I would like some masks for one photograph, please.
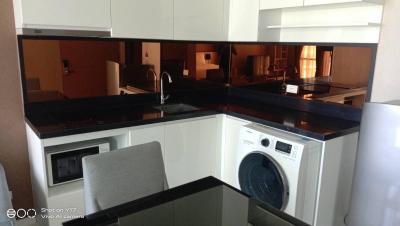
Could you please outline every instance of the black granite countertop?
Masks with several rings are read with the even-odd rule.
[[[196,106],[200,110],[177,114],[162,114],[151,106],[157,105],[156,98],[145,100],[124,102],[123,104],[117,104],[113,105],[101,103],[91,106],[85,106],[43,111],[39,113],[34,113],[26,115],[26,120],[36,134],[42,139],[91,132],[121,128],[168,121],[184,119],[218,114],[222,113],[264,125],[280,129],[320,140],[328,140],[359,131],[359,122],[296,110],[276,105],[257,102],[235,97],[224,96],[216,98],[178,98],[169,100],[168,104],[175,103],[184,103]]]

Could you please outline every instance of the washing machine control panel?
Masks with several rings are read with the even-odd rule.
[[[275,150],[289,154],[291,154],[292,149],[292,145],[281,141],[277,141],[275,146]]]
[[[292,158],[296,158],[298,148],[297,145],[293,144],[293,143],[282,140],[276,137],[271,137],[263,135],[261,135],[258,141],[258,144],[263,147],[269,149],[269,150],[278,152],[284,155]]]

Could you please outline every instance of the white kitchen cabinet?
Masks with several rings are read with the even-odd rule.
[[[165,39],[188,40],[213,41],[257,41],[258,31],[259,0],[207,0],[203,1],[177,0],[154,0],[148,1],[132,0],[121,0],[117,1],[112,1],[111,6],[112,30],[111,37],[128,38]]]
[[[220,152],[218,146],[218,121],[216,116],[212,116],[210,117],[180,121],[180,122],[167,123],[165,127],[165,165],[168,182],[170,187],[174,187],[196,180],[209,176],[214,176],[219,178],[218,169],[220,166]]]
[[[131,132],[131,144],[132,146],[151,142],[155,141],[159,142],[162,149],[163,154],[163,158],[165,154],[164,151],[164,125],[162,124],[149,124],[151,125],[147,125],[135,127],[134,126]],[[165,157],[164,160],[165,162]]]
[[[260,0],[260,10],[271,9],[285,8],[292,7],[296,7],[303,6],[304,3],[303,0]],[[322,1],[324,0],[320,0]]]
[[[322,5],[332,4],[351,3],[370,3],[383,4],[385,0],[278,0],[280,1],[274,0],[260,0],[260,10],[271,9],[278,9],[282,8],[299,7],[305,6]]]
[[[14,6],[16,25],[17,28],[36,28],[49,29],[72,30],[104,31],[109,31],[111,26],[110,5],[110,0],[69,0],[65,1],[55,0],[14,0]]]
[[[251,122],[245,120],[229,116],[225,116],[223,123],[223,130],[224,132],[222,150],[222,165],[221,163],[222,171],[222,179],[224,182],[233,186],[235,185],[235,181],[237,176],[236,172],[237,148],[239,140],[239,136],[241,127],[246,125]]]
[[[260,4],[259,0],[230,0],[229,18],[229,22],[228,41],[242,41],[246,42],[251,41],[257,41],[258,37],[258,30],[259,12]]]
[[[384,2],[384,0],[304,0],[304,5],[306,6],[317,5],[332,4],[349,3],[372,3],[383,4]]]
[[[164,125],[160,123],[161,124],[152,124],[134,127],[131,131],[131,145],[137,145],[151,142],[155,141],[159,142],[162,147],[164,146]]]
[[[129,38],[161,39],[173,39],[173,12],[174,0],[116,0],[111,2],[112,33],[112,37]]]
[[[364,4],[366,3],[357,4],[353,4],[329,5],[328,4],[309,7],[286,8],[274,10],[266,10],[260,11],[259,32],[259,41],[274,42],[294,42],[329,43],[378,43],[383,9],[382,5],[376,4]]]
[[[174,0],[174,39],[179,40],[191,40],[214,41],[226,41],[228,35],[229,5],[229,0]]]
[[[116,149],[128,147],[130,143],[129,138],[129,129],[127,128],[99,131],[95,132],[42,139],[37,136],[31,126],[26,123],[26,129],[31,178],[34,203],[34,208],[37,210],[47,209],[52,210],[70,208],[76,208],[73,213],[76,216],[84,215],[84,198],[83,185],[82,181],[76,181],[56,186],[50,186],[49,184],[46,160],[46,148],[53,146],[62,145],[79,142],[106,138],[111,140],[111,149]],[[59,226],[67,218],[61,217],[64,214],[57,211],[41,211],[39,214],[46,217],[37,217],[36,220],[37,225]],[[65,216],[69,215],[64,211]]]

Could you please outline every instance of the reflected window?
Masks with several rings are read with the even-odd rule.
[[[302,49],[301,53],[300,62],[300,77],[303,78],[314,78],[316,73],[316,46],[304,46]]]
[[[322,68],[322,72],[321,76],[329,76],[331,75],[332,59],[332,51],[323,51]]]

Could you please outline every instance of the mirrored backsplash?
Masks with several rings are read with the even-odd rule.
[[[375,56],[376,46],[356,46],[346,45],[338,46],[253,43],[180,42],[172,41],[150,42],[135,40],[56,40],[23,38],[21,42],[22,53],[25,102],[30,103],[57,100],[160,92],[160,74],[167,72],[171,75],[173,83],[165,83],[166,89],[170,91],[190,90],[194,87],[222,87],[231,86],[249,90],[292,96],[308,99],[345,104],[361,107],[365,100]]]
[[[240,44],[236,45],[232,45],[232,62],[230,82],[232,86],[253,90],[300,97],[308,99],[352,105],[356,107],[361,107],[365,100],[368,90],[369,79],[371,79],[375,49],[367,47],[333,46],[299,45],[271,45]]]

